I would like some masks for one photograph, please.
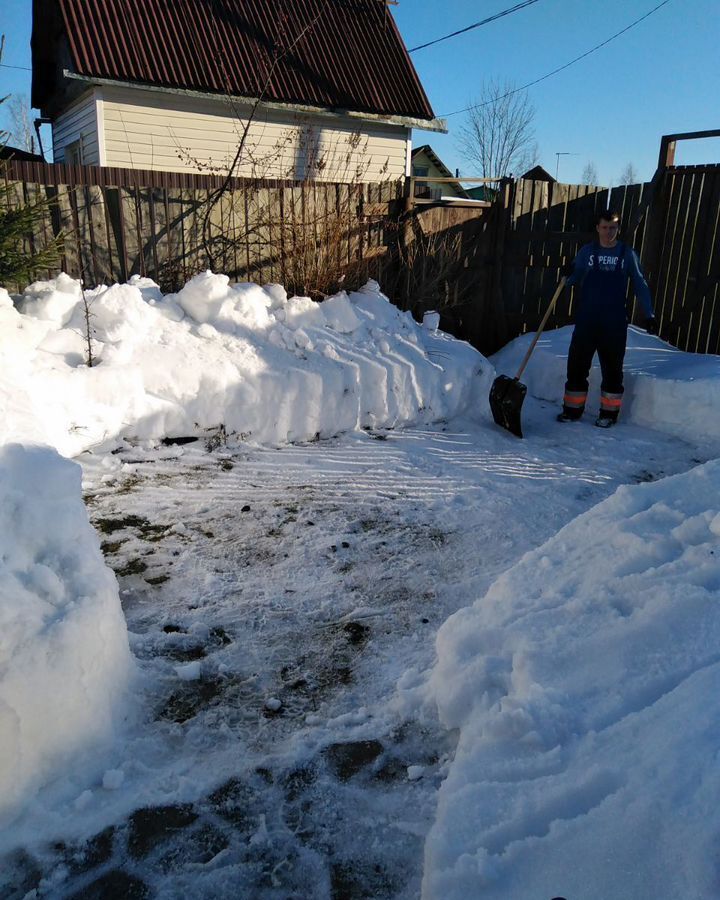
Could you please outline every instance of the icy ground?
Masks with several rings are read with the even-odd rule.
[[[592,372],[588,415],[574,426],[557,424],[570,328],[544,333],[522,378],[529,390],[522,413],[524,441],[492,424],[487,397],[495,372],[516,372],[531,336],[513,341],[491,360],[392,306],[376,284],[317,303],[288,295],[281,286],[232,285],[226,276],[203,272],[172,296],[144,278],[87,292],[66,276],[33,285],[17,298],[0,289],[0,896],[19,900],[136,897],[272,900],[469,900],[715,899],[718,895],[720,704],[720,357],[686,354],[631,327],[622,417],[610,432],[592,428],[600,378]]]
[[[477,599],[517,559],[622,485],[649,481],[690,468],[703,459],[688,443],[628,424],[608,433],[583,425],[569,434],[552,421],[553,406],[529,399],[523,414],[533,441],[517,441],[501,431],[462,420],[429,428],[357,433],[322,442],[271,449],[224,446],[222,433],[206,441],[147,450],[125,444],[120,453],[82,454],[86,504],[118,580],[133,650],[143,671],[142,717],[99,774],[92,790],[82,789],[85,773],[76,773],[76,792],[61,782],[62,796],[36,803],[14,828],[2,875],[2,897],[317,898],[417,898],[420,894],[424,841],[436,814],[437,793],[453,755],[457,735],[442,728],[430,709],[398,701],[398,681],[408,686],[433,664],[435,632],[448,616]]]

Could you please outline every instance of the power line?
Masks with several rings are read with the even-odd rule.
[[[492,16],[459,30],[424,44],[412,48],[407,52],[411,53],[438,43],[458,35],[462,34],[527,7],[539,1],[537,0],[524,0],[524,2],[519,3],[514,6]]]
[[[535,80],[493,99],[484,103],[474,104],[453,112],[444,114],[440,117],[445,118],[485,106],[518,92],[522,91],[539,83],[562,71],[595,52],[631,29],[671,1],[664,0],[647,13],[599,44],[567,63],[557,68]]]
[[[0,67],[28,71],[32,71],[31,67],[17,66],[0,63]]]

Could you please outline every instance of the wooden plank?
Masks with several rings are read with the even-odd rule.
[[[140,273],[141,266],[138,240],[137,215],[134,192],[132,188],[120,188],[119,196],[124,233],[125,254],[127,263],[127,278]]]
[[[117,220],[112,219],[118,207],[112,208],[110,198],[113,190],[104,186],[99,188],[102,196],[102,207],[104,215],[104,239],[107,249],[108,256],[109,278],[110,282],[123,282],[124,280],[120,259],[121,259],[116,230]]]
[[[169,238],[169,224],[167,216],[166,193],[163,188],[151,188],[149,192],[151,204],[151,223],[153,247],[153,260],[155,272],[154,279],[158,285],[162,286],[168,282],[168,271],[172,271],[171,258],[171,246]]]
[[[700,204],[704,180],[703,176],[693,173],[690,177],[691,182],[682,243],[678,263],[679,268],[677,285],[678,301],[683,309],[687,324],[685,346],[690,352],[696,352],[699,339],[699,330],[701,323],[700,307],[704,291],[693,290],[689,280],[693,264],[693,254],[696,244],[696,231],[700,214]]]
[[[676,185],[673,177],[665,176],[658,186],[649,208],[646,226],[642,261],[644,271],[653,295],[655,311],[661,333],[667,337],[666,325],[669,321],[669,313],[665,314],[665,286],[662,279],[663,260],[663,248],[667,240],[670,226],[668,213],[672,204],[673,193]]]
[[[218,198],[212,214],[214,235],[216,243],[214,253],[215,270],[230,277],[233,269],[235,260],[234,245],[232,230],[233,208],[233,197],[231,189],[222,192]]]
[[[158,284],[161,279],[159,268],[158,247],[158,227],[154,188],[148,188],[144,195],[147,204],[146,211],[146,244],[149,256],[147,269],[154,281]]]
[[[534,263],[542,258],[544,241],[538,242],[528,241],[529,252],[528,265],[526,271],[526,291],[525,306],[528,316],[528,330],[535,331],[543,313],[543,267],[535,267]],[[548,183],[544,181],[532,181],[531,198],[529,210],[530,224],[529,232],[538,231],[543,232],[543,224],[546,224],[546,211],[548,204]]]
[[[212,192],[203,189],[193,188],[190,192],[191,201],[187,210],[187,241],[188,279],[210,267],[210,263],[203,245],[206,238],[203,232],[206,213]],[[212,216],[209,217],[208,243],[212,238]]]
[[[684,234],[687,224],[689,197],[692,185],[692,174],[673,175],[679,182],[679,189],[675,194],[674,208],[671,209],[669,217],[672,221],[670,241],[666,242],[663,252],[665,259],[665,281],[666,309],[669,302],[669,312],[670,322],[668,327],[670,340],[681,349],[685,349],[687,338],[687,320],[682,305],[682,297],[679,287],[680,273],[678,267],[683,247]]]
[[[162,187],[159,200],[162,204],[165,227],[165,234],[163,244],[163,251],[161,255],[163,260],[162,280],[160,286],[164,292],[175,292],[180,289],[178,273],[178,261],[182,253],[177,229],[173,224],[173,215],[170,197],[170,190]]]
[[[720,306],[718,295],[720,276],[720,170],[710,175],[703,174],[704,188],[702,199],[702,207],[696,232],[696,259],[693,273],[695,293],[702,297],[703,317],[703,324],[699,330],[697,352],[714,353],[720,352]]]
[[[185,211],[185,191],[181,188],[177,187],[168,189],[167,203],[170,226],[173,234],[174,258],[174,263],[171,276],[176,285],[175,290],[179,290],[187,281],[187,253],[184,221]]]
[[[280,283],[287,288],[288,282],[288,273],[287,260],[289,249],[287,243],[287,234],[286,223],[288,219],[286,203],[287,189],[283,187],[279,189],[278,203],[279,215],[277,222],[277,228],[279,232],[279,236],[277,240],[280,256],[279,262],[280,276]]]
[[[83,191],[74,185],[68,187],[68,196],[71,218],[71,234],[75,252],[76,269],[72,274],[83,282],[89,284],[91,279],[88,263],[88,257],[85,251],[85,222],[83,213],[81,212],[82,200],[78,201],[78,190]]]
[[[274,223],[278,218],[277,203],[277,193],[273,188],[263,187],[259,206],[260,210],[260,219],[262,223],[261,240],[264,244],[265,270],[266,283],[277,283],[278,279],[277,264],[277,249],[275,241],[275,232]]]
[[[86,205],[89,212],[89,223],[92,245],[93,267],[96,284],[103,283],[111,283],[115,281],[111,253],[110,236],[107,225],[107,219],[105,205],[104,189],[95,185],[89,185],[84,188]]]

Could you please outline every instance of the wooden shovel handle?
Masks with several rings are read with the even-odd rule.
[[[566,278],[564,275],[560,281],[540,324],[538,329],[529,347],[517,373],[514,379],[519,380],[527,364],[552,311],[566,283]]]

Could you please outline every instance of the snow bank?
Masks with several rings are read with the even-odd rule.
[[[712,440],[720,437],[720,396],[716,388],[720,372],[720,355],[685,353],[638,328],[629,327],[625,364],[625,394],[622,413],[623,420],[678,436],[690,441]],[[573,326],[568,325],[542,334],[522,378],[532,396],[561,405],[565,382],[565,369]],[[498,373],[515,375],[534,335],[526,334],[510,343],[490,359]],[[600,390],[600,369],[596,356],[590,377],[589,409],[596,410],[599,404]]]
[[[437,819],[427,840],[424,897],[452,900],[566,896],[582,900],[607,898],[710,897],[716,893],[717,800],[720,795],[720,771],[717,765],[720,710],[720,460],[715,460],[680,476],[619,489],[612,497],[575,520],[499,578],[481,601],[451,617],[437,635],[438,660],[429,688],[445,726],[461,730],[457,754],[439,796]]]
[[[720,356],[685,353],[638,328],[629,327],[625,364],[625,389],[622,420],[658,430],[693,441],[702,442],[720,437],[720,395],[716,388],[720,372]],[[566,327],[543,333],[522,378],[532,396],[561,405],[566,374],[566,362],[573,326]],[[522,335],[490,358],[498,373],[515,375],[533,335]],[[600,371],[596,356],[590,378],[589,410],[595,410],[599,407]]]
[[[14,444],[0,448],[0,821],[9,816],[43,782],[56,775],[73,756],[108,739],[123,712],[125,692],[133,668],[115,576],[104,564],[97,536],[89,524],[81,497],[81,469],[49,448],[27,448]]]
[[[0,440],[41,441],[70,456],[117,437],[148,439],[202,433],[222,425],[227,432],[258,443],[281,444],[363,428],[391,427],[439,420],[470,409],[487,415],[487,397],[494,370],[471,346],[419,326],[410,316],[390,304],[373,281],[359,292],[338,295],[319,304],[307,298],[289,298],[279,285],[230,284],[227,276],[207,272],[194,277],[178,294],[164,296],[152,281],[135,277],[127,284],[100,287],[85,294],[90,316],[95,367],[88,368],[84,300],[80,285],[66,275],[29,286],[14,309],[7,292],[0,291]]]

